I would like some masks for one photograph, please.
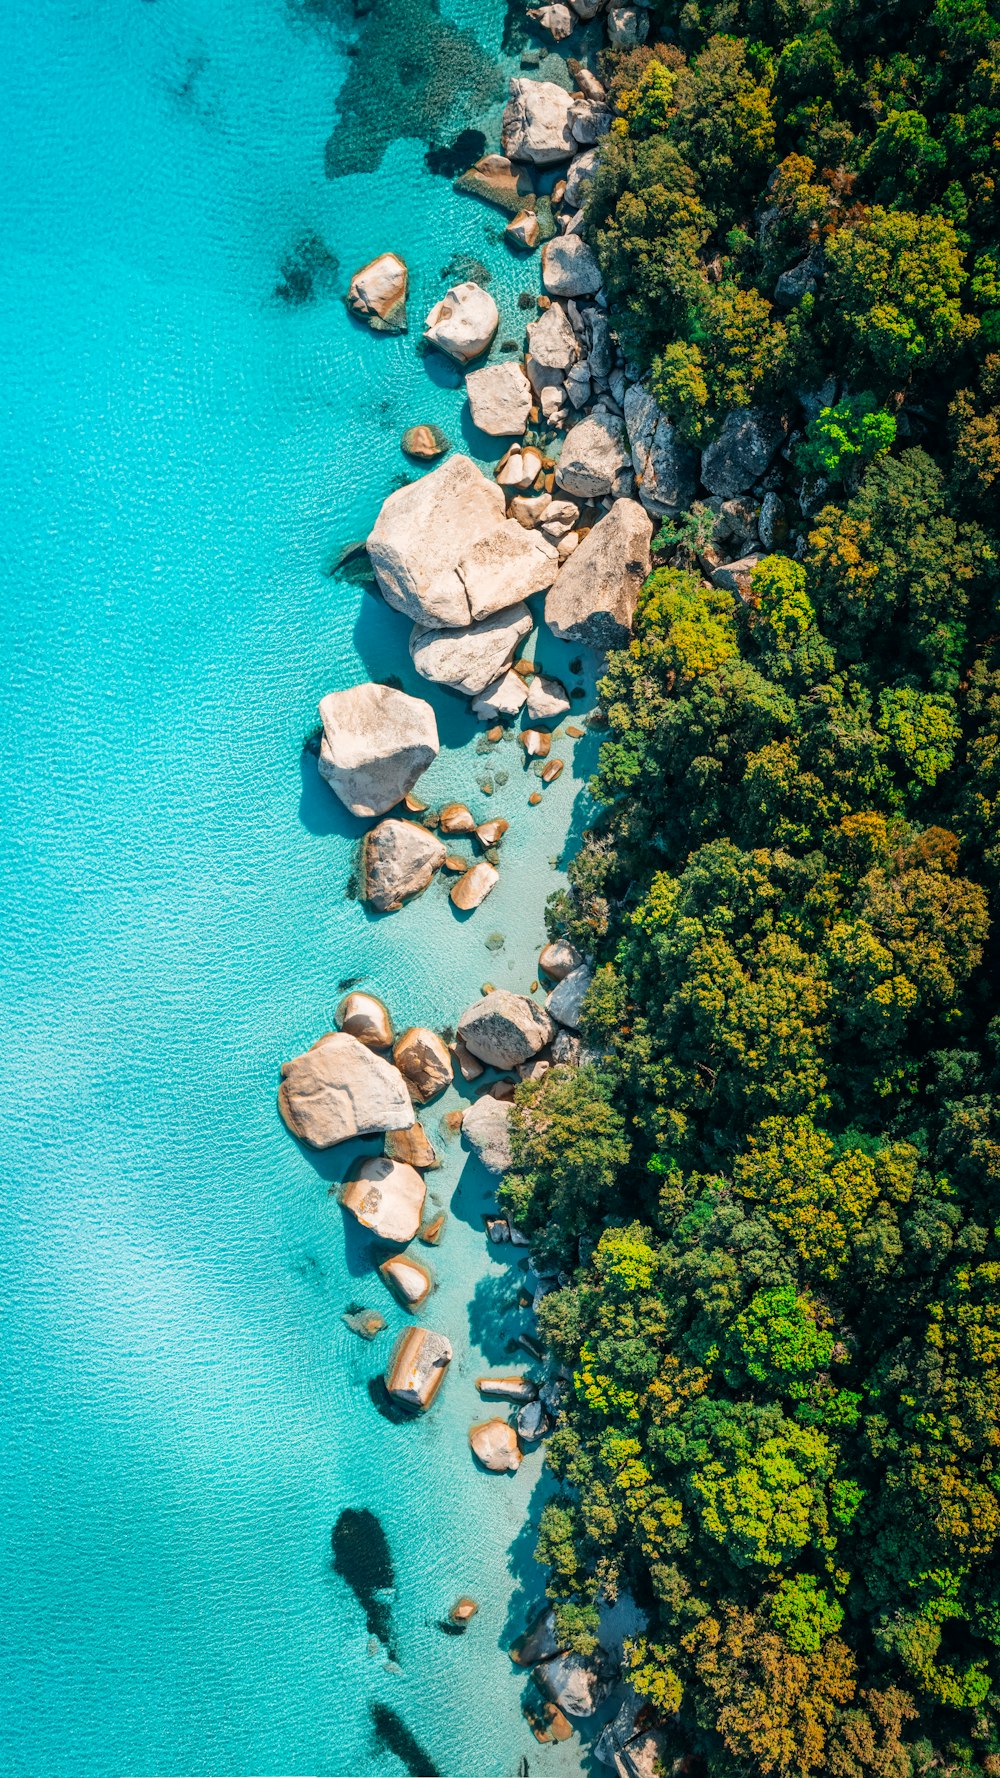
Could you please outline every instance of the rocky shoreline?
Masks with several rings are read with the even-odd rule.
[[[604,87],[590,68],[571,60],[572,92],[551,81],[513,78],[502,122],[502,153],[485,155],[455,181],[457,189],[508,212],[507,244],[515,254],[541,253],[542,294],[533,299],[521,359],[483,362],[498,332],[500,315],[491,293],[471,278],[454,283],[424,317],[423,350],[442,353],[463,370],[470,420],[482,435],[500,441],[492,478],[467,456],[455,453],[385,498],[365,545],[379,595],[411,622],[410,655],[418,676],[467,700],[488,747],[515,732],[542,785],[555,781],[565,764],[550,751],[572,693],[519,654],[536,621],[528,601],[544,600],[544,624],[555,637],[600,651],[626,638],[649,563],[654,518],[679,509],[694,493],[696,465],[629,366],[610,328],[599,268],[582,236],[583,204],[598,142],[612,122]],[[419,1114],[457,1079],[485,1083],[461,1115],[462,1136],[497,1183],[511,1163],[510,1120],[516,1083],[580,1061],[580,1013],[592,976],[587,961],[564,942],[541,945],[537,979],[524,994],[486,985],[450,1035],[415,1026],[396,1036],[390,1008],[372,993],[348,993],[337,1008],[337,1028],[282,1065],[277,1107],[290,1133],[312,1149],[328,1150],[358,1137],[381,1135],[384,1152],[355,1162],[339,1189],[339,1203],[384,1252],[376,1273],[405,1311],[425,1309],[435,1278],[411,1244],[438,1245],[446,1215],[428,1215],[424,1173],[440,1163]],[[359,892],[375,914],[389,915],[426,890],[439,871],[453,876],[449,898],[458,914],[474,914],[500,881],[505,820],[477,822],[461,800],[429,810],[417,787],[441,747],[432,703],[371,680],[320,700],[319,773],[346,810],[370,824],[360,848]],[[606,1703],[623,1659],[617,1608],[592,1660],[561,1650],[549,1611],[511,1653],[535,1672],[537,1696],[525,1711],[537,1739],[563,1739]],[[511,1473],[557,1424],[566,1379],[517,1373],[477,1379],[482,1400],[511,1408],[468,1427],[470,1455],[486,1471]],[[445,1382],[454,1351],[445,1333],[412,1321],[401,1331],[382,1376],[385,1398],[398,1417],[426,1413]],[[346,300],[351,313],[378,333],[401,334],[409,328],[406,261],[389,248],[354,274]],[[531,15],[558,43],[603,10],[591,0],[576,0],[576,9],[547,5]],[[406,454],[431,463],[450,448],[440,430],[417,420],[403,435]],[[611,43],[640,42],[647,17],[641,8],[613,7],[605,19]],[[648,1769],[622,1749],[638,1729],[633,1709],[624,1735],[602,1735],[597,1754],[627,1773]],[[344,1319],[361,1338],[373,1339],[386,1323],[379,1311],[353,1306]],[[486,1239],[525,1248],[528,1241],[506,1215],[487,1218]],[[527,1292],[535,1306],[559,1282],[528,1254]],[[450,1630],[471,1620],[476,1602],[464,1597]],[[450,848],[453,835],[478,848],[472,859]]]

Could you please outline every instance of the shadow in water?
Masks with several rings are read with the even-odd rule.
[[[377,1700],[369,1702],[369,1711],[378,1748],[393,1754],[404,1764],[411,1778],[444,1778],[440,1771],[412,1734],[400,1716],[390,1707]]]

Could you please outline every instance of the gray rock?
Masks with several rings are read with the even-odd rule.
[[[506,990],[494,990],[465,1010],[459,1021],[457,1033],[471,1053],[489,1066],[502,1070],[512,1069],[538,1053],[552,1039],[554,1028],[551,1018],[527,996],[514,994]]]
[[[424,891],[445,859],[446,849],[435,834],[413,822],[391,818],[382,821],[367,834],[363,848],[363,899],[379,912],[397,911],[406,899]]]
[[[399,802],[435,757],[440,747],[433,710],[427,702],[386,686],[371,682],[323,697],[319,706],[323,735],[318,765],[320,774],[350,812],[362,817],[380,816]]]
[[[710,492],[726,498],[745,492],[766,470],[783,440],[785,430],[781,419],[760,408],[734,410],[728,414],[717,438],[701,454],[701,479]]]
[[[666,1730],[655,1728],[645,1731],[627,1743],[619,1753],[617,1770],[620,1778],[655,1778],[668,1768],[668,1763],[676,1745]]]
[[[529,9],[529,16],[535,19],[543,29],[547,30],[557,42],[562,41],[571,34],[576,25],[576,19],[569,7],[559,0],[554,3],[535,9]]]
[[[584,1000],[593,980],[593,971],[584,963],[562,979],[548,996],[546,1004],[549,1014],[561,1025],[576,1032],[580,1025]]]
[[[555,302],[537,320],[527,326],[528,347],[526,359],[526,370],[532,388],[538,393],[549,387],[561,388],[566,374],[577,362],[580,356],[580,347],[565,310],[561,304]]]
[[[511,1165],[510,1128],[511,1102],[497,1100],[488,1093],[466,1108],[462,1120],[462,1131],[486,1169],[496,1176],[502,1175]]]
[[[414,1116],[406,1085],[397,1069],[350,1034],[339,1032],[324,1034],[308,1051],[282,1064],[277,1106],[291,1133],[314,1148],[324,1149],[361,1135],[409,1127]]]
[[[609,41],[614,48],[623,49],[633,48],[645,41],[649,31],[649,19],[648,12],[635,6],[617,6],[609,9],[607,16],[607,25]]]
[[[757,552],[730,562],[721,564],[714,569],[711,575],[712,583],[717,587],[734,592],[745,598],[750,594],[753,570],[762,558]]]
[[[537,1615],[524,1635],[515,1642],[511,1649],[511,1657],[519,1666],[533,1666],[540,1661],[549,1659],[558,1654],[562,1646],[556,1632],[554,1609],[545,1606]]]
[[[758,517],[758,531],[761,544],[765,553],[771,553],[785,541],[789,532],[784,504],[779,495],[773,491],[765,494],[762,500]]]
[[[532,630],[532,619],[527,607],[521,603],[464,629],[426,629],[416,626],[410,640],[410,654],[417,672],[423,677],[471,697],[478,697],[510,666],[519,644]]]
[[[510,82],[510,97],[503,114],[502,145],[504,154],[510,159],[542,166],[554,164],[570,158],[576,146],[571,127],[571,95],[555,83],[513,77]]]
[[[576,209],[584,202],[589,184],[596,168],[597,158],[596,148],[589,148],[574,159],[568,173],[564,201],[567,208]]]
[[[602,281],[600,270],[592,251],[579,234],[561,234],[545,243],[542,249],[542,277],[544,288],[549,294],[564,297],[593,296],[601,289]]]
[[[587,98],[578,98],[573,100],[570,112],[570,126],[576,142],[584,147],[590,147],[611,130],[612,112],[606,104],[597,102]]]
[[[597,499],[610,494],[620,473],[630,466],[630,457],[625,429],[621,421],[602,407],[597,407],[590,416],[574,425],[567,434],[555,472],[556,484],[566,492],[587,499]]]
[[[673,516],[691,506],[697,486],[698,454],[680,440],[675,426],[659,406],[650,390],[644,384],[634,384],[625,394],[623,409],[637,483],[639,498],[648,511],[657,516]]]
[[[424,339],[460,364],[471,362],[487,350],[499,326],[499,310],[490,293],[470,280],[451,287],[429,312],[425,320]]]
[[[775,284],[775,300],[779,307],[791,308],[798,304],[804,296],[816,293],[823,269],[823,255],[821,250],[813,249],[803,260],[780,275]]]
[[[485,366],[467,374],[466,391],[474,424],[481,430],[492,436],[523,435],[533,400],[531,386],[519,363],[509,361]]]
[[[534,1443],[544,1437],[549,1428],[549,1420],[544,1408],[539,1400],[532,1400],[521,1406],[516,1417],[517,1435],[523,1443]]]
[[[542,1693],[567,1715],[573,1717],[589,1717],[597,1711],[610,1689],[610,1682],[595,1662],[578,1655],[566,1653],[558,1655],[535,1666],[534,1677]]]
[[[649,516],[638,502],[619,499],[585,538],[563,566],[545,600],[545,620],[557,637],[602,649],[619,645],[629,634],[640,589],[649,572],[652,528]]]

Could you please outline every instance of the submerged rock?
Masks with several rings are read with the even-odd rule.
[[[510,1133],[511,1103],[499,1101],[488,1093],[466,1108],[462,1121],[462,1132],[487,1170],[497,1176],[502,1175],[512,1164]]]
[[[620,645],[629,635],[639,592],[650,570],[651,519],[639,503],[621,498],[588,534],[562,568],[556,582],[546,597],[545,620],[556,636],[602,649]]]
[[[499,326],[499,312],[493,297],[479,285],[470,280],[452,286],[427,314],[423,338],[460,364],[471,362],[487,350]]]
[[[403,433],[401,443],[404,453],[411,458],[424,461],[433,460],[445,454],[450,448],[450,441],[441,428],[429,423],[420,423],[406,429]]]
[[[528,997],[494,989],[462,1014],[458,1027],[458,1035],[469,1050],[483,1062],[500,1070],[508,1070],[528,1060],[550,1041],[555,1030],[550,1017]]]
[[[362,1226],[380,1238],[404,1246],[415,1237],[420,1225],[426,1193],[425,1181],[412,1166],[385,1156],[374,1156],[361,1161],[352,1177],[345,1182],[340,1191],[340,1202]]]
[[[344,1312],[342,1319],[348,1328],[362,1338],[369,1341],[375,1338],[386,1326],[385,1318],[378,1310],[359,1307],[353,1307]]]
[[[347,1508],[340,1515],[332,1531],[331,1539],[334,1570],[350,1589],[364,1613],[367,1630],[394,1655],[391,1609],[385,1597],[395,1589],[395,1577],[391,1549],[380,1521],[370,1510]]]
[[[397,1039],[393,1052],[393,1059],[404,1079],[414,1100],[422,1104],[434,1098],[451,1083],[453,1076],[451,1057],[447,1045],[433,1030],[423,1027],[410,1027]]]
[[[363,847],[362,896],[377,912],[397,911],[407,899],[422,892],[428,885],[445,858],[445,847],[433,833],[416,823],[395,818],[382,821],[367,834]]]
[[[502,1419],[495,1418],[470,1428],[469,1441],[476,1458],[483,1466],[492,1472],[499,1473],[517,1470],[521,1460],[521,1454],[514,1428]]]
[[[324,1034],[310,1049],[282,1065],[277,1106],[291,1133],[315,1148],[326,1148],[357,1136],[404,1128],[412,1122],[412,1108],[406,1086],[397,1069],[346,1032]]]
[[[383,1002],[374,995],[356,991],[347,995],[339,1004],[336,1016],[338,1028],[356,1039],[370,1049],[380,1050],[390,1047],[393,1040],[393,1030],[390,1016]]]
[[[408,272],[405,263],[394,253],[387,251],[355,272],[351,280],[347,303],[352,313],[366,322],[372,330],[403,334],[407,329],[406,300],[408,289]]]
[[[398,1340],[385,1374],[386,1389],[392,1399],[403,1406],[422,1411],[429,1407],[442,1383],[452,1356],[452,1345],[443,1335],[420,1327],[404,1329]]]
[[[429,703],[388,686],[370,682],[325,696],[318,707],[324,730],[319,759],[319,773],[350,812],[362,817],[380,816],[400,801],[436,756],[440,746],[434,714]]]

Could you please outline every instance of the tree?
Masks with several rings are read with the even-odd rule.
[[[962,312],[960,298],[966,275],[954,225],[944,218],[875,206],[854,224],[841,226],[826,244],[827,271],[824,286],[824,318],[831,335],[840,341],[855,371],[878,386],[900,389],[915,373],[949,363],[975,333],[975,321]]]

